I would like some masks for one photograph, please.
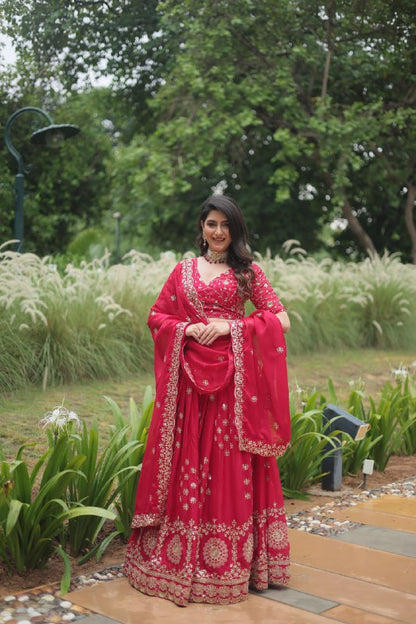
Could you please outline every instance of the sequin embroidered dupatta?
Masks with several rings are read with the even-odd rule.
[[[264,456],[280,455],[284,452],[290,437],[290,426],[286,363],[286,347],[280,322],[274,314],[266,311],[258,311],[245,318],[230,321],[232,336],[218,339],[208,348],[185,336],[185,328],[189,323],[208,322],[193,285],[192,260],[187,259],[178,264],[169,277],[150,313],[148,322],[155,344],[155,364],[156,398],[138,490],[132,527],[159,525],[164,514],[170,478],[176,415],[178,379],[181,374],[186,375],[190,384],[203,394],[214,393],[226,384],[234,383],[234,417],[239,439],[240,449]]]
[[[275,315],[267,311],[257,311],[242,320],[231,322],[231,340],[233,349],[235,372],[234,377],[235,413],[235,422],[238,433],[240,449],[266,457],[283,455],[290,440],[290,417],[286,360],[286,345],[281,323]]]

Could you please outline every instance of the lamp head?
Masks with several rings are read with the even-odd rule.
[[[338,430],[347,433],[356,441],[362,440],[365,436],[368,430],[370,425],[362,421],[343,409],[333,404],[328,404],[323,411],[324,420],[329,424],[330,430],[334,431]]]
[[[38,145],[45,146],[56,147],[65,139],[69,138],[79,133],[80,129],[78,126],[70,124],[50,124],[49,126],[39,129],[32,133],[31,138],[31,142]]]

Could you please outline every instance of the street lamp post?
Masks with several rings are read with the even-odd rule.
[[[121,212],[116,212],[112,215],[115,220],[115,262],[117,265],[120,261],[121,256],[120,255],[120,223],[122,216]]]
[[[55,145],[62,140],[73,136],[80,131],[79,127],[71,124],[66,124],[54,125],[49,115],[41,109],[36,107],[25,107],[16,111],[10,116],[5,125],[4,135],[6,147],[17,161],[18,167],[18,172],[15,179],[15,207],[14,230],[14,238],[18,241],[16,247],[16,251],[21,252],[23,247],[24,219],[24,176],[25,170],[23,158],[10,139],[10,133],[15,120],[22,115],[28,113],[34,113],[42,116],[47,121],[48,125],[39,129],[32,133],[31,138],[31,142],[41,145]]]

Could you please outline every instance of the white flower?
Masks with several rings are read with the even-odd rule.
[[[67,431],[69,426],[75,425],[78,430],[81,426],[81,421],[75,412],[69,410],[62,405],[61,406],[57,406],[51,411],[47,412],[45,417],[38,422],[44,428],[51,427],[55,434],[57,434],[63,430]]]
[[[409,373],[407,367],[401,366],[401,367],[394,369],[391,371],[396,381],[404,381],[409,375]]]

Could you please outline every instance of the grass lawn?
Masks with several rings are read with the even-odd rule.
[[[12,459],[20,445],[27,442],[39,442],[36,449],[29,448],[26,453],[27,458],[38,456],[39,450],[46,447],[44,435],[37,424],[46,412],[63,403],[67,408],[76,412],[80,418],[90,420],[95,416],[99,419],[105,441],[107,427],[112,421],[112,413],[103,396],[109,396],[127,413],[130,396],[140,405],[144,388],[148,385],[153,385],[153,376],[151,372],[141,372],[134,376],[120,380],[95,381],[83,384],[58,386],[44,390],[37,388],[30,388],[12,395],[4,395],[0,397],[0,442],[7,460]],[[289,354],[288,359],[289,385],[292,390],[299,386],[309,393],[316,389],[329,399],[327,387],[328,377],[332,378],[341,407],[348,407],[346,403],[350,390],[350,382],[361,380],[364,384],[366,395],[377,399],[379,391],[387,381],[392,380],[392,369],[405,366],[415,371],[416,363],[416,351],[406,351],[356,350],[352,351],[322,352],[311,354],[293,356]]]

